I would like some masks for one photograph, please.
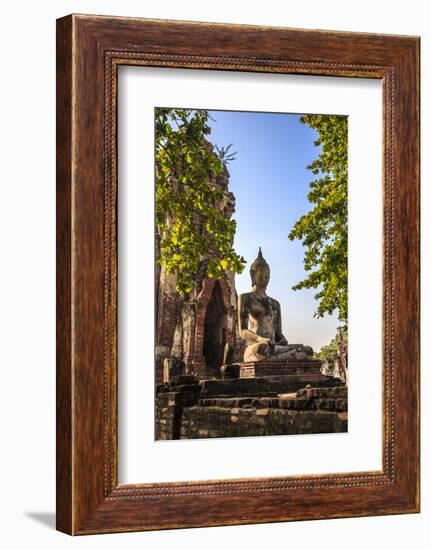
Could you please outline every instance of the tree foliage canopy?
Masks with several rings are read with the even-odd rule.
[[[208,123],[209,113],[204,110],[174,109],[157,108],[156,112],[155,131],[156,195],[156,224],[160,242],[160,262],[169,272],[177,274],[177,289],[180,294],[191,292],[196,282],[196,276],[204,264],[207,276],[220,278],[228,269],[240,274],[245,265],[244,259],[234,252],[233,243],[237,223],[228,217],[220,206],[226,199],[226,191],[212,184],[208,179],[211,173],[215,176],[222,174],[228,162],[234,159],[234,154],[229,152],[229,147],[222,150],[222,155],[216,155],[206,138],[212,131]]]
[[[290,240],[299,239],[306,248],[304,266],[309,275],[293,287],[296,290],[307,288],[319,289],[315,297],[319,301],[315,316],[322,317],[327,313],[332,314],[337,309],[340,321],[347,323],[348,308],[347,301],[347,261],[348,257],[347,200],[348,155],[347,140],[347,117],[323,115],[305,115],[299,120],[317,131],[319,138],[313,143],[321,148],[321,153],[307,168],[317,177],[310,184],[308,199],[313,206],[311,210],[297,221],[289,235]]]
[[[339,352],[340,333],[336,333],[338,334],[326,345],[321,347],[319,352],[315,353],[315,358],[326,361],[330,363],[336,358]],[[346,327],[341,330],[343,339],[347,346],[348,338],[348,333]]]

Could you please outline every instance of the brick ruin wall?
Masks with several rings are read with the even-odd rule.
[[[224,347],[227,343],[235,348],[238,357],[242,350],[239,340],[236,315],[236,294],[234,273],[228,272],[219,280],[207,278],[204,263],[196,276],[196,287],[188,296],[180,296],[176,289],[176,275],[169,273],[156,261],[156,311],[156,343],[155,358],[156,384],[161,383],[163,379],[163,361],[171,357],[185,362],[185,372],[194,374],[199,378],[218,377]],[[226,168],[223,173],[216,176],[209,172],[208,179],[210,184],[224,191],[223,198],[217,206],[230,218],[234,210],[235,197],[229,190],[229,173]],[[206,331],[211,320],[211,309],[217,309],[220,320],[220,327],[216,327],[216,335],[220,342],[216,350],[212,350],[217,357],[217,367],[206,357],[205,343],[211,335]],[[160,245],[161,237],[156,229],[156,260],[160,257]],[[208,147],[212,149],[212,145],[208,143]]]
[[[201,438],[276,435],[282,435],[347,432],[347,390],[346,386],[327,388],[308,388],[286,395],[233,397],[205,396],[205,390],[197,383],[188,386],[170,387],[172,391],[160,392],[157,397],[156,414],[156,440],[175,439],[190,439]]]

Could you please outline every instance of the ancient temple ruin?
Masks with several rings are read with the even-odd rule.
[[[196,274],[196,289],[186,297],[180,296],[176,289],[176,276],[167,272],[165,268],[157,265],[156,272],[156,382],[163,381],[163,362],[167,359],[176,360],[184,363],[184,372],[192,374],[201,379],[221,376],[219,370],[223,360],[223,354],[227,344],[230,349],[240,351],[236,311],[237,294],[236,296],[234,274],[230,272],[220,279],[210,278],[207,275],[204,263],[200,272]],[[235,210],[235,197],[229,190],[229,171],[225,168],[222,174],[216,176],[209,172],[209,184],[223,190],[223,198],[218,207],[230,218]],[[156,237],[156,258],[160,256],[158,240]]]
[[[156,439],[169,439],[342,432],[347,430],[347,385],[341,381],[322,373],[322,361],[313,357],[313,350],[305,344],[289,344],[282,331],[280,303],[266,294],[270,274],[270,268],[260,250],[250,269],[252,291],[237,297],[234,274],[228,271],[221,279],[207,277],[204,261],[196,277],[194,291],[182,297],[176,290],[176,277],[158,264],[156,272]],[[228,218],[235,210],[235,198],[229,190],[229,174],[226,168],[220,176],[209,175],[210,184],[223,190],[223,197],[218,206]],[[156,241],[156,258],[161,254]]]

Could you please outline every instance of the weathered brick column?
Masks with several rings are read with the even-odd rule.
[[[199,383],[191,376],[180,376],[167,384],[163,384],[158,387],[156,399],[156,420],[155,424],[156,440],[164,440],[179,439],[181,434],[181,426],[183,407],[190,407],[196,404],[201,390]]]

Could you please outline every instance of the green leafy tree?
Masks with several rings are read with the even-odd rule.
[[[211,183],[209,175],[218,176],[226,170],[226,164],[234,159],[234,153],[229,153],[230,146],[226,149],[222,148],[220,156],[216,154],[206,138],[212,131],[208,123],[209,114],[206,110],[173,109],[157,108],[156,112],[155,131],[156,197],[155,203],[157,228],[160,247],[160,256],[158,260],[169,272],[177,274],[177,289],[180,294],[188,293],[195,287],[197,274],[204,265],[207,276],[221,278],[228,269],[240,274],[245,265],[245,260],[234,251],[233,244],[236,227],[236,222],[227,215],[223,205],[229,198],[227,192]]]
[[[321,347],[319,352],[315,353],[315,358],[323,360],[328,362],[331,364],[337,356],[339,352],[339,344],[341,336],[338,332],[337,335],[326,345]],[[348,339],[348,335],[346,327],[340,327],[343,339],[347,346]]]
[[[289,235],[290,240],[299,239],[306,249],[304,260],[305,271],[310,272],[306,278],[295,285],[294,290],[315,288],[319,290],[314,297],[319,301],[315,316],[323,317],[326,313],[330,314],[337,310],[340,321],[347,323],[348,308],[347,301],[347,261],[348,257],[347,200],[348,157],[347,140],[347,117],[323,115],[305,115],[300,118],[301,122],[316,130],[319,137],[313,144],[321,147],[321,153],[307,168],[317,177],[310,184],[308,199],[313,206],[310,211],[301,217],[295,224]]]

